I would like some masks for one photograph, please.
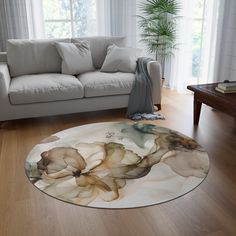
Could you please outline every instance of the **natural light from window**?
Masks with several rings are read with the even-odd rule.
[[[86,36],[97,35],[96,12],[96,0],[43,0],[43,8],[45,28],[45,33],[47,38],[58,38],[77,37]]]
[[[195,77],[199,77],[200,75],[200,66],[201,56],[202,42],[202,38],[204,27],[204,17],[203,19],[204,13],[204,1],[206,0],[194,0],[193,15],[193,24],[192,29],[193,27],[192,38],[192,76]]]
[[[47,38],[64,38],[73,37],[90,36],[94,36],[98,34],[97,19],[97,0],[43,0],[43,9],[45,28],[45,34]],[[192,61],[191,65],[192,77],[193,81],[200,77],[201,71],[200,64],[202,55],[202,36],[204,32],[204,20],[205,0],[193,0],[193,10],[191,22],[192,22],[192,32],[191,53]]]

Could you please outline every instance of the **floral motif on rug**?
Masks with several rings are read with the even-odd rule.
[[[27,158],[25,164],[26,173],[30,181],[39,189],[43,192],[51,196],[64,201],[83,206],[87,206],[101,208],[130,208],[148,206],[165,202],[176,198],[192,190],[200,184],[207,175],[209,168],[209,159],[207,154],[201,146],[194,140],[184,135],[170,129],[149,124],[137,123],[129,123],[108,122],[104,123],[98,123],[76,127],[57,133],[43,140],[32,149]]]

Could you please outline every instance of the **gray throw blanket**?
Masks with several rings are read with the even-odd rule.
[[[149,113],[153,114],[154,108],[154,106],[152,96],[152,82],[148,72],[147,66],[148,62],[154,60],[149,58],[143,57],[139,58],[138,57],[137,66],[135,80],[129,99],[128,107],[126,115],[127,117],[132,119],[133,116],[138,113]]]

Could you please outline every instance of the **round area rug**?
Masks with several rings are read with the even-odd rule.
[[[193,140],[175,131],[162,127],[149,124],[137,123],[127,123],[108,122],[104,123],[97,123],[76,127],[59,132],[43,140],[32,149],[27,158],[25,164],[26,173],[29,179],[38,189],[47,194],[58,199],[71,203],[79,205],[100,208],[130,208],[148,206],[165,202],[176,198],[192,190],[196,187],[203,181],[207,174],[209,169],[209,162],[208,155],[200,145]]]

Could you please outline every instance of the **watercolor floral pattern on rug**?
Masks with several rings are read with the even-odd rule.
[[[109,208],[123,208],[136,207],[150,205],[166,201],[178,197],[196,187],[206,177],[209,167],[209,161],[207,153],[194,140],[167,128],[159,127],[154,125],[138,123],[111,123],[101,123],[78,127],[63,131],[50,137],[45,139],[32,150],[26,161],[26,173],[32,183],[42,191],[52,196],[65,201],[80,205]],[[158,180],[161,184],[158,190]]]

